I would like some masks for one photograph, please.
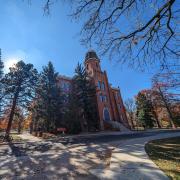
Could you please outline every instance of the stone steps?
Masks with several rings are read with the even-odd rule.
[[[131,131],[122,124],[122,123],[115,121],[109,121],[108,124],[109,122],[112,126],[114,128],[118,129],[122,132],[129,132]]]

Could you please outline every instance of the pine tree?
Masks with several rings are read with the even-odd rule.
[[[6,74],[2,81],[4,85],[5,98],[11,105],[10,116],[9,114],[8,124],[6,129],[5,140],[7,140],[9,139],[9,135],[11,128],[12,123],[17,105],[18,105],[19,108],[26,109],[30,104],[34,96],[34,91],[37,81],[37,70],[35,69],[34,68],[32,64],[26,64],[22,61],[19,61],[15,66],[10,68],[10,72]]]
[[[137,117],[140,122],[144,127],[151,128],[154,126],[152,113],[152,109],[151,102],[149,102],[149,101],[144,94],[140,92],[140,94],[139,92],[136,99],[137,113]]]
[[[82,67],[81,64],[78,63],[78,64],[75,70],[75,74],[74,79],[73,77],[75,83],[78,100],[77,105],[81,108],[82,116],[83,118],[84,116],[84,120],[85,121],[81,122],[82,129],[85,131],[89,130],[87,131],[95,130],[99,129],[98,118],[97,108],[96,97],[96,90],[92,80],[87,74],[85,68]]]
[[[58,126],[59,127],[61,124],[61,113],[62,99],[61,92],[60,88],[58,84],[58,73],[56,73],[52,63],[50,61],[47,66],[43,67],[43,70],[40,76],[39,83],[38,87],[36,91],[37,97],[37,101],[35,102],[33,115],[35,120],[35,124],[41,129],[44,131],[49,132],[54,132]]]
[[[68,133],[72,134],[76,134],[82,131],[81,123],[83,120],[81,112],[82,113],[80,106],[76,103],[78,103],[78,99],[76,89],[77,91],[76,85],[74,81],[75,80],[72,80],[71,85],[70,91],[68,97],[68,102],[66,107],[65,112],[63,119],[63,127],[66,127],[68,131]]]
[[[2,108],[3,104],[2,106],[3,100],[3,85],[2,81],[3,77],[3,71],[4,65],[1,59],[1,48],[0,50],[0,118],[2,115]]]

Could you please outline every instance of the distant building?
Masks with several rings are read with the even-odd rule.
[[[129,128],[129,126],[125,110],[119,87],[118,88],[112,87],[108,80],[107,74],[106,71],[102,71],[101,68],[100,64],[100,60],[95,52],[96,51],[91,50],[86,53],[84,64],[88,74],[93,80],[96,86],[97,105],[98,109],[100,125],[100,129],[102,130],[106,129],[106,128],[105,124],[109,122],[114,121],[118,122],[122,124],[126,127]],[[63,92],[66,94],[69,90],[71,85],[71,78],[64,76],[59,76],[59,82]]]

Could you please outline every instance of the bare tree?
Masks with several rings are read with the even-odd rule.
[[[178,94],[170,93],[168,90],[168,89],[170,86],[168,82],[164,83],[159,81],[158,76],[155,76],[152,81],[153,85],[153,92],[154,100],[153,100],[155,103],[156,104],[160,107],[164,107],[166,109],[168,116],[170,124],[172,128],[175,128],[175,123],[174,125],[173,118],[174,120],[173,115],[171,109],[172,104],[178,100],[179,99],[174,98]]]
[[[130,121],[132,126],[131,127],[133,130],[135,127],[135,117],[136,107],[134,99],[130,98],[129,98],[125,101],[124,105],[125,104],[126,111],[128,115],[128,117]]]
[[[154,63],[165,65],[169,59],[176,61],[180,57],[179,42],[179,37],[180,29],[178,24],[180,16],[179,17],[180,10],[178,7],[178,0],[127,0],[64,0],[72,5],[72,12],[71,17],[76,20],[81,20],[84,22],[81,33],[82,37],[82,43],[89,45],[92,43],[98,47],[100,53],[107,54],[112,58],[122,63],[126,63],[132,66],[142,67]],[[50,7],[56,0],[47,0],[43,10],[48,14],[50,11]]]
[[[179,100],[180,102],[180,60],[179,63],[173,64],[172,63],[167,65],[168,66],[161,67],[160,71],[153,76],[152,81],[155,82],[159,82],[162,86],[163,84],[164,89],[170,94],[170,92],[173,92],[172,95],[174,95],[174,99]]]

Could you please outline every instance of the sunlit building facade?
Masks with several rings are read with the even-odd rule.
[[[112,87],[108,80],[108,77],[106,71],[102,71],[101,68],[100,64],[100,60],[95,52],[95,51],[92,50],[87,52],[85,57],[84,64],[85,67],[88,74],[92,79],[96,86],[97,108],[98,106],[99,119],[98,119],[100,126],[101,131],[106,129],[106,124],[108,124],[108,122],[112,122],[115,121],[123,125],[127,128],[129,128],[129,126],[124,106],[119,87]],[[71,85],[71,78],[64,76],[59,76],[59,82],[63,92],[63,93],[67,94],[70,89]]]

